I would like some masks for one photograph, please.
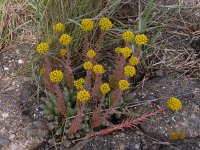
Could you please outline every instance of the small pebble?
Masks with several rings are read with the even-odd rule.
[[[12,133],[9,137],[10,140],[14,139],[15,137],[14,133],[13,135]]]
[[[164,75],[164,71],[162,70],[157,70],[156,72],[156,76],[161,77]]]
[[[22,64],[24,61],[20,59],[18,61],[19,64]]]
[[[140,147],[140,145],[139,144],[135,144],[135,149],[139,149]]]
[[[198,143],[198,147],[200,147],[200,140]]]
[[[4,67],[5,72],[6,71],[10,69],[8,67]]]
[[[10,115],[7,113],[3,113],[2,115],[3,119],[8,117]]]

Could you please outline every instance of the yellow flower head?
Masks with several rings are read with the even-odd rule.
[[[132,65],[137,65],[139,62],[138,58],[134,56],[133,56],[129,59],[129,63]]]
[[[74,81],[74,86],[78,89],[83,89],[83,84],[85,83],[85,79],[81,78]]]
[[[42,75],[46,73],[46,68],[44,67],[43,66],[40,70],[40,75]]]
[[[100,89],[103,94],[106,94],[111,90],[109,84],[107,83],[103,83],[102,85],[101,83]]]
[[[53,83],[57,83],[62,81],[63,77],[64,76],[62,71],[60,70],[54,70],[52,71],[51,71],[49,75],[50,79]]]
[[[93,68],[93,64],[89,61],[88,61],[83,64],[83,68],[86,70],[91,70]]]
[[[47,43],[43,42],[39,44],[36,49],[38,53],[44,54],[45,53],[49,50],[49,47]]]
[[[179,111],[177,110],[180,110],[182,108],[182,104],[180,100],[174,97],[172,97],[168,100],[167,105],[171,110]]]
[[[56,32],[64,32],[65,27],[64,24],[63,24],[59,22],[60,23],[58,23],[54,25],[53,26],[53,31]]]
[[[99,22],[99,25],[102,31],[107,31],[111,29],[112,27],[112,22],[107,18],[101,18]]]
[[[132,50],[130,48],[126,47],[124,48],[122,48],[121,51],[122,55],[126,58],[130,57],[130,56],[132,52]]]
[[[130,83],[126,80],[120,80],[118,84],[119,88],[122,90],[127,90],[129,87]]]
[[[62,56],[66,56],[67,54],[67,50],[65,49],[61,49],[60,52],[61,57]]]
[[[97,66],[96,64],[93,68],[93,71],[97,74],[101,74],[105,73],[105,71],[102,65],[97,64]]]
[[[91,49],[91,51],[90,49],[87,53],[87,56],[88,58],[92,58],[96,56],[96,52],[95,51]]]
[[[67,34],[63,34],[60,38],[60,40],[59,40],[62,45],[65,46],[69,45],[72,40],[71,36]]]
[[[148,39],[146,35],[144,34],[140,34],[136,35],[134,40],[135,40],[136,45],[140,47],[143,45],[146,45],[148,41]]]
[[[123,40],[127,42],[133,40],[134,40],[134,33],[130,31],[127,31],[123,33],[122,36]]]
[[[77,95],[77,100],[79,100],[81,102],[88,102],[86,101],[90,100],[90,95],[89,91],[83,90],[82,90],[78,92]]]
[[[185,139],[185,134],[180,132],[172,132],[169,136],[169,140],[183,139]]]
[[[116,49],[115,47],[115,52],[118,54],[120,54],[122,50],[122,48],[121,47],[117,47]]]
[[[124,74],[127,76],[133,77],[136,73],[136,71],[135,67],[128,65],[129,66],[125,66],[124,69]]]
[[[80,26],[82,31],[87,32],[93,30],[94,26],[94,21],[90,19],[83,19]]]

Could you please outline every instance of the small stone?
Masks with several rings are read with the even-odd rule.
[[[4,120],[6,118],[10,115],[7,113],[3,113],[2,116]]]
[[[164,71],[162,70],[157,70],[156,72],[156,76],[161,77],[164,75]]]
[[[118,136],[123,137],[125,137],[125,135],[126,134],[122,133]]]
[[[139,144],[135,144],[135,149],[139,149],[140,147],[140,145]]]
[[[125,147],[126,146],[122,143],[119,144],[120,149],[124,149]]]
[[[19,64],[22,64],[24,61],[20,59],[18,61]]]
[[[39,121],[34,121],[33,124],[38,128],[45,128],[45,124],[43,122]]]
[[[70,147],[72,143],[70,141],[66,140],[63,142],[62,141],[62,146],[65,148],[69,148]]]
[[[8,67],[4,67],[5,72],[6,71],[10,69]]]
[[[147,150],[148,148],[145,144],[142,148],[142,150]]]
[[[138,135],[143,135],[143,133],[137,130],[135,133]]]
[[[9,140],[10,138],[11,140],[15,138],[15,136],[16,135],[12,134],[9,136]]]
[[[198,143],[198,147],[200,147],[200,140]]]

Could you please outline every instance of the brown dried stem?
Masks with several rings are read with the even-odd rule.
[[[165,110],[167,108],[161,108],[157,110],[157,111],[145,114],[144,114],[141,116],[137,118],[129,118],[123,121],[122,122],[122,123],[106,129],[102,130],[98,132],[95,132],[94,135],[105,135],[113,132],[114,131],[121,130],[125,128],[129,128],[134,129],[132,128],[137,128],[138,125],[143,123],[149,119],[151,117],[156,116]]]

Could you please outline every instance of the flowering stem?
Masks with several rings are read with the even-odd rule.
[[[105,94],[103,94],[100,100],[100,102],[98,106],[96,106],[93,112],[93,114],[91,120],[91,124],[92,128],[94,128],[100,126],[102,122],[101,123],[101,119],[98,118],[102,117],[100,115],[102,111],[102,107],[105,99]]]
[[[134,54],[134,55],[139,59],[141,55],[141,47],[138,46],[135,51]]]
[[[105,111],[102,115],[102,117],[97,120],[94,120],[97,122],[93,123],[93,127],[97,127],[104,123],[105,121],[109,119],[113,111],[119,102],[122,98],[123,91],[119,89],[117,89],[117,90],[113,92],[113,94],[112,105],[106,110]],[[97,111],[100,111],[101,110],[100,107],[101,109],[100,105],[97,109]],[[97,112],[96,114],[93,115],[96,115],[95,117],[97,117],[97,114],[98,114],[99,118],[100,116]]]
[[[84,51],[83,49],[83,56],[87,57],[86,56],[86,54],[89,49],[89,41],[88,43],[89,39],[89,34],[88,33],[84,33],[84,37],[83,46]]]
[[[97,96],[98,96],[99,92],[99,88],[102,82],[101,80],[102,76],[102,74],[96,74],[95,79],[94,88],[93,86],[92,92],[92,96],[93,98]]]
[[[58,83],[56,83],[55,85],[54,83],[56,98],[56,104],[58,109],[63,116],[66,117],[68,113],[67,112],[65,105],[65,102],[64,101],[62,92]]]
[[[73,119],[72,124],[68,131],[69,134],[73,134],[77,132],[80,128],[82,120],[84,115],[85,107],[85,103],[82,103],[81,106],[81,108],[74,120]]]
[[[98,41],[96,43],[96,47],[97,45],[96,50],[97,55],[98,54],[102,47],[104,39],[104,37],[106,33],[107,32],[101,31]]]
[[[124,67],[126,63],[126,59],[122,56],[120,56],[116,63],[115,69],[116,79],[117,84],[118,82],[123,76],[123,67]]]
[[[87,70],[85,80],[86,80],[85,83],[85,89],[89,91],[91,90],[91,76],[92,72],[89,70]]]
[[[46,71],[45,72],[44,79],[45,87],[50,91],[53,93],[54,93],[53,84],[50,80],[49,77],[50,72],[52,71],[51,63],[47,54],[44,54],[43,59],[44,57],[44,64]]]
[[[64,69],[65,67],[66,80],[68,89],[73,89],[74,85],[73,84],[74,76],[73,78],[72,70],[70,66],[71,60],[70,62],[70,57],[66,57],[68,58],[66,59]]]

